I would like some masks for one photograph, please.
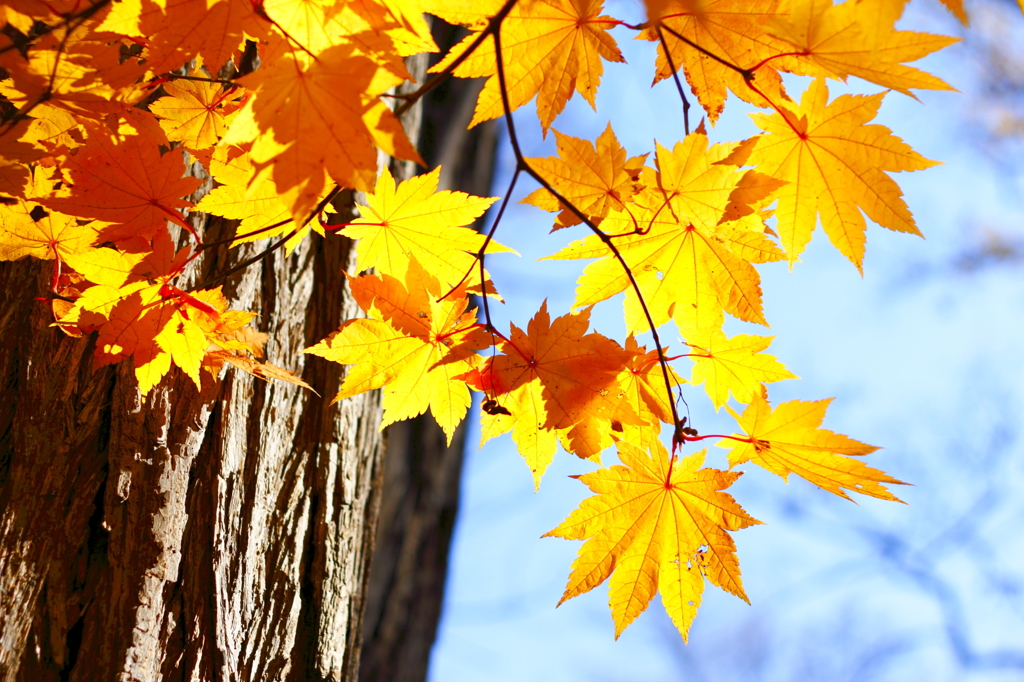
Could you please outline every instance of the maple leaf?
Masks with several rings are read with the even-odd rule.
[[[968,18],[964,8],[962,0],[941,0],[942,4],[946,6],[946,8],[958,18],[964,26],[968,26],[969,24]]]
[[[744,175],[729,165],[716,163],[725,150],[707,149],[707,136],[698,130],[670,150],[656,145],[657,176],[644,182],[657,189],[638,195],[625,211],[612,211],[602,223],[602,230],[621,236],[614,243],[637,281],[656,326],[673,318],[686,336],[695,330],[720,328],[723,309],[743,320],[765,324],[759,275],[748,260],[738,254],[765,262],[782,257],[761,234],[731,222],[721,223]],[[549,259],[601,258],[588,266],[578,281],[575,307],[590,305],[626,290],[626,322],[628,331],[643,331],[650,327],[620,263],[598,237],[592,236],[569,245]],[[761,250],[751,247],[759,243]]]
[[[256,168],[270,168],[274,182],[296,220],[304,221],[324,190],[324,170],[341,186],[370,191],[376,177],[378,148],[395,157],[422,162],[395,116],[376,97],[402,80],[379,67],[367,57],[356,54],[352,45],[339,45],[327,49],[310,62],[292,53],[285,53],[239,81],[257,93],[241,111],[225,140],[227,144],[253,142],[250,154]]]
[[[780,238],[791,264],[796,261],[810,240],[820,214],[823,227],[833,244],[862,271],[866,225],[861,210],[876,223],[890,230],[921,235],[897,185],[884,171],[907,171],[924,169],[937,164],[917,153],[883,126],[866,124],[875,117],[885,95],[843,95],[828,104],[828,89],[822,79],[816,79],[803,95],[800,107],[781,114],[750,114],[755,123],[768,134],[760,136],[748,159],[761,172],[789,183],[779,188],[776,213]]]
[[[209,341],[210,345],[202,359],[202,368],[215,378],[225,363],[265,380],[274,379],[297,385],[312,390],[311,386],[288,370],[264,361],[264,347],[270,335],[247,326],[257,314],[251,312],[228,310],[228,302],[219,287],[212,289],[193,292],[192,296],[199,302],[207,306],[206,311],[194,310],[189,314],[190,319],[194,319]]]
[[[34,107],[44,102],[50,106],[62,108],[77,116],[88,119],[97,118],[121,108],[120,103],[114,101],[118,88],[134,82],[144,72],[129,61],[121,62],[118,48],[110,44],[119,38],[114,34],[93,33],[68,35],[62,30],[58,30],[41,38],[28,55],[27,61],[12,56],[0,61],[0,65],[8,70],[12,82],[0,83],[0,93],[20,108],[25,106]]]
[[[131,357],[141,392],[143,398],[170,369],[172,362],[179,367],[200,387],[199,370],[209,342],[197,319],[203,315],[217,316],[217,311],[194,296],[178,289],[169,283],[180,273],[190,251],[187,247],[176,252],[166,230],[154,240],[150,250],[143,254],[124,254],[108,248],[94,249],[82,254],[69,254],[67,261],[84,275],[95,279],[97,283],[86,290],[59,322],[65,329],[99,330],[93,364],[98,368]]]
[[[73,192],[70,196],[51,198],[40,203],[70,215],[98,219],[114,225],[102,231],[101,238],[115,242],[137,238],[149,240],[162,230],[169,220],[190,231],[192,227],[184,221],[177,209],[189,207],[191,203],[182,199],[196,190],[202,182],[199,178],[182,177],[184,167],[180,152],[171,152],[161,155],[158,147],[146,138],[131,136],[118,143],[102,135],[92,135],[76,156],[69,156],[64,164],[69,171]]]
[[[536,158],[527,159],[531,166],[580,211],[597,223],[613,209],[621,210],[639,189],[637,181],[647,155],[627,159],[625,150],[619,143],[609,123],[604,132],[598,137],[596,144],[555,131],[558,157]],[[540,188],[521,201],[552,212],[562,210],[556,221],[556,228],[580,224],[579,217],[564,207],[546,188]]]
[[[729,407],[725,408],[737,419],[746,436],[735,435],[738,441],[721,441],[719,447],[730,448],[729,457],[730,467],[750,461],[785,479],[793,473],[826,490],[847,499],[846,490],[886,500],[899,501],[883,484],[905,484],[900,481],[853,458],[869,454],[879,449],[820,427],[831,399],[816,401],[791,401],[781,404],[773,410],[769,403],[757,394],[741,416]]]
[[[424,0],[421,5],[423,11],[441,18],[453,25],[462,25],[475,30],[485,29],[492,17],[498,14],[504,4],[504,0]]]
[[[687,356],[695,362],[690,381],[696,385],[704,383],[706,392],[717,410],[728,401],[730,392],[737,401],[744,404],[750,403],[756,395],[765,396],[764,383],[798,378],[786,369],[775,357],[762,352],[771,344],[773,337],[738,335],[728,339],[721,331],[715,331],[703,337],[690,337],[688,344],[692,350]]]
[[[557,432],[567,450],[583,458],[594,457],[610,444],[613,431],[620,431],[625,423],[643,423],[630,407],[616,378],[634,353],[623,349],[614,341],[596,333],[588,333],[590,310],[558,317],[552,322],[545,302],[524,331],[512,324],[510,336],[498,343],[503,355],[491,358],[478,370],[465,378],[473,387],[486,393],[511,414],[484,415],[484,439],[509,431],[531,469],[536,485],[554,456]]]
[[[793,46],[787,52],[800,51],[800,56],[780,58],[780,67],[804,75],[841,78],[852,75],[911,96],[910,88],[945,90],[953,89],[938,78],[902,63],[917,60],[959,40],[951,37],[892,30],[898,16],[902,3],[893,3],[888,0],[864,0],[833,5],[831,0],[785,0],[779,12],[784,16],[772,20],[773,33]]]
[[[370,318],[348,320],[337,332],[304,351],[341,364],[352,365],[335,401],[384,386],[382,429],[393,422],[417,416],[429,409],[451,443],[455,428],[465,415],[471,402],[466,384],[452,379],[471,370],[478,357],[474,352],[490,346],[490,336],[475,323],[475,310],[469,310],[464,288],[440,302],[436,300],[443,292],[438,279],[426,272],[416,260],[411,259],[405,283],[390,275],[371,275],[348,279],[353,296]]]
[[[647,351],[646,346],[640,346],[633,335],[626,338],[625,350],[634,354],[618,377],[619,382],[631,408],[645,424],[634,424],[624,423],[622,434],[615,434],[615,439],[636,445],[642,449],[651,447],[659,439],[662,423],[672,424],[674,420],[671,403],[657,349]],[[675,387],[687,382],[670,367],[668,367],[669,385]]]
[[[537,113],[545,133],[576,90],[594,108],[596,91],[603,73],[602,59],[615,62],[624,61],[614,40],[606,31],[618,21],[602,14],[603,0],[535,0],[516,5],[502,23],[500,33],[509,105],[513,111],[537,96]],[[504,114],[493,40],[489,37],[453,73],[464,78],[489,77],[480,95],[470,127]],[[480,34],[474,33],[455,46],[441,62],[431,68],[430,72],[442,71],[474,43]]]
[[[263,37],[265,32],[253,10],[253,3],[243,0],[135,0],[134,4],[130,2],[115,3],[115,10],[119,6],[124,15],[117,18],[119,27],[125,34],[141,38],[145,48],[145,63],[151,73],[158,74],[177,69],[198,55],[202,61],[213,69],[217,69],[234,58],[243,42],[246,33],[253,37]]]
[[[713,123],[719,119],[729,91],[741,99],[761,107],[770,106],[769,101],[788,101],[780,75],[773,65],[773,58],[793,50],[790,45],[765,31],[765,24],[780,15],[779,0],[709,0],[705,2],[678,1],[664,3],[659,23],[674,66],[683,69],[693,92]],[[655,83],[671,76],[672,71],[663,47],[659,45]],[[757,67],[754,80],[755,89],[749,86],[742,73],[726,64],[745,69]],[[643,32],[642,37],[654,41],[660,41],[657,29],[652,27]],[[693,44],[700,45],[706,52],[694,49]]]
[[[244,94],[234,89],[225,90],[220,86],[212,83],[182,80],[174,83],[167,83],[163,86],[168,95],[159,99],[150,106],[151,112],[162,119],[160,124],[171,141],[180,141],[190,150],[200,150],[213,146],[222,137],[230,123],[232,115],[239,106],[234,102]]]
[[[14,203],[0,210],[0,260],[16,260],[26,256],[64,261],[73,256],[92,250],[92,244],[97,238],[97,229],[93,223],[81,224],[75,218],[52,211],[44,211],[38,202],[38,198],[48,196],[52,191],[52,183],[46,179],[42,168],[37,168],[27,189],[28,198],[20,198]]]
[[[119,300],[113,305],[108,318],[99,328],[96,353],[94,360],[97,367],[113,363],[128,357],[132,358],[141,395],[145,396],[169,370],[173,359],[199,387],[199,369],[208,344],[206,337],[196,323],[182,315],[175,305],[166,301],[161,292],[162,287],[158,285],[146,287]]]
[[[209,166],[211,174],[220,185],[204,196],[194,209],[239,221],[232,245],[275,237],[280,235],[292,234],[284,243],[285,253],[290,253],[314,229],[323,236],[324,232],[317,220],[295,222],[288,206],[282,199],[272,181],[265,175],[257,173],[248,154],[236,147],[220,145],[214,150]]]
[[[485,237],[467,226],[479,218],[496,199],[492,197],[478,197],[455,191],[436,191],[441,168],[437,167],[429,173],[414,177],[397,185],[388,169],[384,168],[377,182],[374,192],[366,194],[366,204],[360,207],[361,217],[353,220],[339,232],[357,241],[357,271],[375,268],[378,273],[400,276],[407,272],[412,258],[449,288],[462,282],[478,262],[474,256],[485,242]],[[487,253],[516,252],[492,240],[488,244]]]
[[[33,114],[38,117],[25,122],[27,125],[24,134],[20,136],[20,143],[30,145],[32,150],[29,154],[19,154],[19,160],[27,163],[42,158],[39,164],[50,168],[56,164],[55,156],[61,156],[80,145],[84,140],[84,128],[73,114],[62,108],[41,104],[33,110]],[[0,155],[9,156],[6,150],[0,151]]]
[[[598,495],[586,499],[560,525],[545,535],[586,541],[574,562],[565,592],[559,603],[595,588],[611,575],[609,591],[616,638],[646,608],[656,592],[661,592],[664,606],[685,640],[700,602],[704,577],[723,589],[745,600],[734,542],[729,532],[761,523],[744,511],[728,493],[723,493],[741,474],[702,467],[706,451],[701,451],[677,461],[656,441],[649,452],[625,442],[617,445],[621,464],[577,477]]]
[[[360,52],[403,79],[412,80],[401,58],[424,52],[437,52],[438,49],[422,16],[423,7],[416,3],[366,0],[346,3],[318,0],[264,0],[259,5],[259,13],[309,55],[318,55],[328,48],[343,44],[357,46]]]

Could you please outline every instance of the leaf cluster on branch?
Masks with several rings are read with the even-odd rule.
[[[954,42],[951,38],[895,29],[904,0],[647,0],[647,20],[636,26],[604,14],[601,0],[14,0],[0,7],[0,90],[3,118],[0,128],[0,259],[41,258],[54,262],[49,298],[55,325],[71,336],[95,335],[95,365],[131,362],[143,397],[176,365],[200,387],[216,380],[226,363],[263,377],[303,382],[262,359],[266,336],[250,327],[254,312],[232,311],[216,283],[236,270],[220,272],[191,288],[175,282],[205,252],[256,240],[273,240],[263,254],[312,238],[356,240],[358,276],[348,278],[351,293],[365,314],[305,351],[350,366],[338,399],[383,388],[384,425],[430,411],[450,438],[470,407],[474,390],[482,394],[483,440],[510,432],[537,484],[559,448],[595,462],[613,444],[622,463],[580,477],[595,494],[549,534],[583,541],[563,601],[609,579],[617,636],[658,593],[685,639],[706,580],[746,600],[731,532],[758,523],[725,491],[741,474],[703,467],[705,452],[680,457],[686,443],[717,437],[731,468],[750,461],[786,479],[792,473],[842,497],[852,492],[895,501],[886,485],[901,483],[857,459],[876,449],[821,427],[829,401],[768,403],[766,384],[796,377],[767,351],[772,337],[724,334],[725,316],[766,327],[758,265],[800,259],[819,221],[831,242],[860,270],[865,254],[866,218],[889,230],[920,234],[892,174],[934,165],[873,120],[889,90],[950,89],[943,81],[908,64]],[[450,77],[486,78],[471,125],[505,116],[516,167],[486,236],[467,228],[497,200],[437,189],[439,170],[397,184],[378,155],[421,162],[398,117],[440,82]],[[513,252],[494,239],[513,190],[524,174],[541,186],[524,201],[553,214],[553,231],[583,224],[590,235],[566,245],[548,258],[589,260],[577,283],[574,311],[553,317],[545,304],[524,327],[496,328],[489,307],[500,298],[484,266],[487,255]],[[593,106],[606,63],[623,63],[613,29],[658,44],[653,80],[673,79],[681,99],[686,138],[630,158],[610,125],[596,140],[580,139],[552,127],[575,92]],[[470,29],[418,89],[396,96],[394,88],[410,79],[404,58],[436,50],[424,13]],[[730,95],[763,110],[752,117],[761,132],[747,140],[711,143],[705,122],[690,130],[690,95],[714,125]],[[702,384],[717,411],[723,405],[739,424],[733,435],[701,436],[676,410],[685,386]],[[541,130],[554,132],[558,156],[528,159],[521,150],[512,111],[534,100]],[[589,330],[592,307],[622,292],[628,336],[620,342]],[[230,243],[207,242],[191,211],[238,221]],[[884,89],[876,94],[830,96],[827,82],[854,76]],[[330,207],[341,188],[363,193],[358,217],[345,223]],[[198,163],[217,183],[195,206],[187,200],[201,184],[185,172]],[[673,356],[658,334],[672,321],[686,350]],[[782,74],[810,77],[802,94],[790,96]],[[688,376],[676,364],[683,357],[694,363]],[[958,0],[943,2],[966,22]]]

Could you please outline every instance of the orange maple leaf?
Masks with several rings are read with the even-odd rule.
[[[207,311],[192,311],[188,317],[194,319],[211,344],[202,360],[202,368],[216,378],[225,362],[263,380],[276,379],[312,390],[311,386],[290,371],[264,361],[264,347],[269,335],[247,326],[257,314],[251,312],[228,310],[228,303],[219,286],[215,289],[195,291],[191,295],[198,301],[208,306]],[[216,315],[209,313],[216,310]]]
[[[483,415],[484,439],[510,431],[538,483],[555,452],[557,435],[567,450],[583,458],[594,457],[611,444],[613,432],[620,432],[624,423],[643,423],[630,407],[617,377],[634,353],[623,349],[614,341],[596,333],[588,333],[590,309],[558,317],[552,322],[545,303],[529,323],[526,332],[512,324],[509,338],[498,343],[504,354],[489,359],[483,367],[465,378],[477,389],[485,392],[511,414]]]
[[[661,591],[663,604],[685,640],[701,600],[705,577],[719,587],[747,601],[743,588],[733,540],[729,532],[761,523],[743,511],[730,494],[720,492],[731,485],[741,474],[702,467],[706,450],[677,461],[656,441],[649,453],[633,445],[620,442],[617,453],[624,466],[617,465],[577,477],[598,495],[586,499],[557,527],[545,535],[586,541],[573,564],[567,587],[559,603],[595,588],[611,575],[609,593],[616,638],[647,606],[656,593]]]
[[[196,295],[184,292],[170,283],[180,273],[191,250],[187,247],[176,252],[168,234],[163,231],[155,240],[146,254],[122,254],[112,249],[96,249],[81,255],[68,257],[69,263],[88,277],[94,277],[100,282],[87,289],[61,321],[61,325],[80,327],[84,330],[99,329],[94,362],[98,368],[131,357],[141,393],[144,397],[170,369],[172,361],[190,377],[198,389],[201,384],[199,370],[210,343],[201,321],[204,316],[212,318],[204,324],[209,328],[215,327],[220,312]]]
[[[145,62],[151,73],[159,74],[180,68],[182,64],[199,56],[211,69],[217,69],[235,57],[247,33],[254,38],[263,36],[264,30],[253,10],[253,3],[243,0],[136,0],[136,2],[113,3],[112,18],[108,18],[108,22],[118,21],[117,25],[124,34],[140,37],[145,47]]]
[[[438,303],[437,298],[444,293],[438,280],[412,258],[404,283],[390,275],[370,275],[349,279],[353,296],[370,318],[347,320],[337,332],[304,351],[341,364],[351,365],[335,401],[384,386],[382,429],[393,422],[417,416],[429,409],[451,443],[455,428],[464,417],[471,402],[468,387],[454,378],[472,369],[478,357],[475,352],[491,345],[491,337],[476,324],[475,310],[469,310],[464,287]]]
[[[615,62],[624,61],[614,40],[606,31],[619,22],[602,14],[603,0],[535,0],[517,4],[502,23],[500,34],[510,108],[515,110],[537,96],[537,113],[545,133],[575,91],[579,93],[595,108],[595,96],[603,71],[602,59]],[[489,77],[480,95],[471,126],[503,115],[503,109],[493,40],[489,37],[453,73],[464,78]],[[434,72],[443,70],[464,52],[480,35],[475,32],[455,46],[444,59],[429,71]]]
[[[252,142],[251,157],[255,167],[271,169],[273,181],[297,221],[303,222],[323,192],[325,171],[341,186],[367,191],[372,190],[377,172],[377,147],[394,157],[422,162],[397,119],[377,97],[389,88],[401,82],[400,78],[382,69],[372,60],[356,53],[351,45],[339,45],[327,49],[312,60],[306,55],[284,52],[253,73],[238,80],[256,93],[240,112],[224,142],[231,144]]]
[[[0,83],[0,93],[20,108],[45,103],[49,106],[62,108],[83,119],[100,118],[104,115],[121,109],[121,104],[114,100],[118,88],[132,84],[144,71],[129,60],[121,61],[115,34],[77,32],[69,35],[62,29],[41,37],[29,52],[26,61],[15,51],[6,55],[0,54],[0,65],[8,70],[11,81]]]
[[[905,484],[900,481],[853,458],[869,454],[879,449],[820,427],[831,399],[816,401],[788,401],[773,409],[761,395],[756,395],[741,417],[727,405],[726,409],[736,418],[746,437],[735,434],[736,440],[720,441],[719,447],[730,448],[729,456],[730,467],[750,461],[785,479],[793,473],[830,492],[848,499],[847,490],[886,500],[899,501],[883,484]]]
[[[96,347],[95,363],[97,367],[113,363],[130,356],[134,364],[140,392],[144,397],[169,370],[172,360],[193,380],[198,388],[200,384],[199,371],[203,357],[210,343],[197,323],[179,311],[177,304],[166,299],[163,295],[161,285],[146,287],[121,299],[114,304],[107,320],[100,326]]]
[[[658,441],[663,423],[671,424],[674,420],[671,401],[657,349],[647,351],[646,346],[640,346],[631,334],[626,340],[625,351],[634,353],[618,378],[630,406],[645,424],[634,424],[624,423],[622,433],[613,436],[617,440],[633,444],[643,449],[653,447],[653,443]],[[668,372],[670,385],[674,387],[686,383],[670,366]]]
[[[796,261],[810,240],[820,214],[823,227],[834,245],[861,270],[865,249],[866,225],[861,210],[878,224],[891,230],[921,235],[896,183],[883,171],[913,171],[936,165],[913,150],[884,126],[866,124],[876,116],[884,95],[843,95],[828,104],[828,90],[823,79],[816,79],[803,95],[800,106],[786,111],[785,118],[779,113],[751,115],[755,123],[768,134],[758,137],[748,160],[761,172],[788,183],[778,189],[777,229],[791,264]]]
[[[100,134],[93,134],[75,156],[66,157],[65,166],[69,171],[72,190],[70,196],[49,199],[40,203],[70,215],[97,219],[114,224],[101,232],[101,239],[117,242],[137,238],[151,240],[170,221],[192,232],[192,227],[184,221],[178,210],[193,205],[182,198],[194,192],[203,181],[193,177],[182,177],[184,166],[180,150],[161,155],[158,147],[149,138],[131,136],[118,143]]]

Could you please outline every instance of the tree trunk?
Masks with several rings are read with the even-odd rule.
[[[360,313],[347,291],[345,273],[355,265],[350,241],[336,236],[306,240],[289,258],[275,252],[228,281],[224,290],[233,308],[257,311],[259,330],[269,333],[268,361],[299,374],[317,393],[231,371],[201,393],[175,368],[142,403],[130,362],[92,371],[93,340],[69,338],[53,326],[49,306],[33,298],[47,294],[49,264],[29,260],[0,265],[0,374],[6,390],[0,408],[0,679],[4,682],[208,680],[285,682],[356,679],[366,588],[382,480],[379,393],[375,392],[330,405],[344,375],[339,365],[300,352]],[[184,287],[209,278],[256,252],[253,245],[234,250],[211,250],[185,278]],[[209,242],[230,236],[234,227],[215,219],[196,226]]]
[[[448,449],[438,426],[427,416],[392,428],[389,436],[386,511],[370,589],[369,566],[385,480],[378,392],[329,405],[344,376],[341,366],[300,352],[361,313],[347,292],[345,276],[355,265],[350,241],[336,236],[307,240],[289,257],[277,252],[228,280],[223,287],[233,309],[256,310],[259,329],[270,334],[267,360],[299,374],[317,393],[231,371],[201,392],[176,368],[141,402],[130,363],[92,370],[93,339],[68,337],[53,326],[49,305],[39,300],[49,287],[49,264],[31,260],[0,264],[0,373],[6,400],[0,402],[0,682],[209,680],[354,681],[358,675],[363,616],[369,598],[366,680],[422,680],[438,619],[461,468],[463,435]],[[461,82],[431,94],[422,149],[427,160],[447,163],[441,186],[487,194],[493,158],[493,126],[465,135],[477,88]],[[184,278],[184,287],[206,280],[258,252],[254,245],[208,252]],[[194,223],[207,242],[231,236],[233,225],[196,216]],[[422,116],[415,108],[404,119],[411,138],[416,139]],[[412,164],[391,164],[398,179],[412,175]]]
[[[4,680],[343,680],[355,678],[365,584],[380,484],[379,398],[375,393],[329,406],[341,380],[340,366],[299,353],[358,312],[346,292],[343,272],[350,266],[350,244],[343,239],[309,240],[287,259],[274,253],[225,289],[234,307],[259,311],[259,328],[271,335],[268,359],[301,375],[319,394],[233,372],[201,395],[182,373],[174,371],[141,403],[130,364],[92,371],[90,339],[72,339],[52,326],[48,307],[32,298],[46,293],[48,265],[29,261],[5,264],[0,273],[3,296],[0,367],[6,389],[0,413],[0,676]],[[225,266],[206,258],[206,274]],[[208,228],[207,239],[223,237]]]

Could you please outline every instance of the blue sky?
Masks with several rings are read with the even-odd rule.
[[[857,506],[795,479],[788,484],[762,470],[751,470],[731,490],[748,511],[767,524],[735,533],[750,606],[710,585],[686,647],[657,601],[615,642],[604,585],[555,609],[579,543],[539,537],[561,521],[586,494],[586,488],[567,476],[592,470],[593,465],[560,452],[535,495],[528,469],[506,435],[477,450],[478,429],[472,430],[444,613],[429,678],[434,682],[478,681],[727,680],[1024,680],[1024,544],[1022,540],[1024,464],[1024,365],[1021,354],[1024,278],[1018,265],[965,269],[963,256],[978,250],[992,230],[1014,240],[1024,236],[1021,178],[993,165],[978,144],[976,82],[965,48],[956,46],[919,64],[966,93],[921,93],[921,102],[890,93],[878,119],[926,157],[946,162],[934,169],[896,176],[926,240],[869,226],[864,278],[819,232],[792,273],[782,263],[761,266],[766,314],[776,338],[771,351],[802,379],[769,386],[773,401],[835,397],[824,427],[882,447],[868,463],[915,485],[897,490],[907,506],[863,498]],[[679,101],[669,82],[649,88],[654,49],[619,30],[616,37],[630,65],[607,65],[596,114],[576,97],[554,127],[593,140],[610,120],[631,155],[651,150],[654,139],[669,146],[683,136]],[[495,319],[524,325],[545,298],[554,316],[569,311],[579,263],[535,262],[583,233],[547,235],[551,217],[530,206],[512,204],[497,237],[523,256],[490,258],[487,265],[508,303],[495,311]],[[731,98],[721,123],[709,133],[712,141],[739,140],[756,132],[743,107]],[[958,30],[934,3],[913,2],[903,26],[942,33]],[[703,433],[735,430],[726,412],[715,414],[700,389],[687,392],[694,420]],[[554,154],[554,136],[541,140],[535,116],[528,106],[515,113],[527,156]],[[622,340],[621,302],[616,299],[594,309],[594,328]],[[507,149],[501,158],[495,192],[502,192],[512,165]],[[861,84],[830,84],[830,93],[874,91]],[[727,332],[764,333],[733,319]],[[725,468],[723,451],[711,448],[709,464]],[[679,347],[673,328],[667,342]]]

